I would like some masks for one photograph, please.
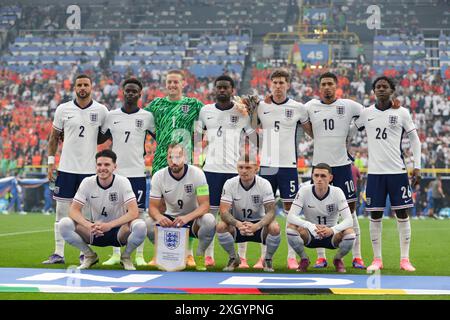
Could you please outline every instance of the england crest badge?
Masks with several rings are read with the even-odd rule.
[[[178,231],[166,231],[165,229],[164,234],[164,243],[167,248],[171,250],[174,250],[179,246],[180,242],[180,232]]]

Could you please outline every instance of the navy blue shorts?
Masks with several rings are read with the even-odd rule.
[[[183,226],[184,227],[189,227],[189,237],[198,238],[198,236],[194,231],[194,226],[196,219],[192,220]],[[176,217],[165,214],[163,215],[168,218],[172,221],[174,221]]]
[[[326,238],[318,239],[314,238],[314,236],[308,231],[310,236],[310,240],[309,243],[306,244],[306,247],[311,248],[319,248],[336,249],[332,242],[333,235],[330,236]]]
[[[58,171],[55,183],[55,187],[53,196],[54,200],[61,201],[71,201],[75,195],[83,179],[90,176],[95,174],[79,174],[69,173]]]
[[[366,193],[367,211],[383,211],[386,205],[386,200],[388,194],[389,196],[392,210],[397,210],[413,207],[414,205],[412,198],[412,192],[410,187],[407,173],[402,173],[400,174],[388,174],[382,175],[372,174],[368,174]]]
[[[210,172],[204,171],[207,181],[209,187],[209,191],[210,205],[211,209],[218,209],[220,205],[220,201],[222,193],[223,187],[226,181],[227,180],[236,176],[238,174],[230,173],[220,173]]]
[[[133,178],[128,178],[132,186],[133,191],[136,197],[139,209],[145,209],[145,201],[147,185],[146,182],[146,177],[135,177]]]
[[[357,201],[356,191],[356,187],[354,184],[352,175],[351,164],[349,164],[344,166],[332,167],[332,172],[333,176],[332,185],[340,188],[344,193],[346,197],[348,203]]]
[[[93,237],[90,244],[95,246],[102,247],[112,246],[116,247],[120,247],[124,245],[119,242],[118,238],[118,234],[120,227],[120,226],[114,228],[107,232],[102,236],[98,237]]]
[[[296,168],[287,168],[265,167],[261,166],[260,169],[259,175],[269,181],[272,187],[273,192],[275,197],[277,188],[280,190],[280,197],[283,202],[293,202],[297,193],[299,188],[298,177],[298,173]]]
[[[234,235],[235,243],[250,242],[262,243],[265,244],[265,239],[263,239],[263,234],[262,232],[264,228],[262,228],[258,230],[251,236],[243,236],[238,229],[238,228],[235,227],[235,233]],[[257,223],[261,220],[256,220],[258,221],[250,221],[253,223]]]

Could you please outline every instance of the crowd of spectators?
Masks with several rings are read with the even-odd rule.
[[[75,66],[59,73],[51,69],[35,70],[25,74],[20,74],[5,68],[0,68],[0,142],[1,176],[14,174],[25,166],[39,166],[46,165],[48,137],[52,126],[51,122],[57,106],[62,103],[73,99],[73,79],[79,71]],[[111,110],[123,107],[123,93],[121,83],[130,73],[121,74],[107,70],[96,69],[85,72],[93,78],[93,98],[104,104]],[[142,97],[139,102],[140,107],[145,106],[155,98],[164,96],[164,73],[143,70],[138,74],[132,75],[138,77],[144,84]],[[213,91],[213,78],[197,78],[187,72],[186,79],[187,85],[185,89],[186,96],[197,98],[206,104],[214,102]],[[240,74],[229,73],[236,81],[240,81]]]

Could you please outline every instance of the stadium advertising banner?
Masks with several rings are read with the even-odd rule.
[[[310,26],[311,25],[318,25],[326,22],[328,18],[329,14],[329,9],[327,8],[305,8],[304,10],[303,19],[309,21]]]
[[[300,44],[299,47],[300,47],[301,57],[303,62],[313,64],[328,64],[329,56],[329,48],[328,44]]]

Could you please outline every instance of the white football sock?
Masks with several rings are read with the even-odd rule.
[[[409,259],[409,253],[411,237],[411,227],[409,217],[405,219],[403,219],[397,218],[397,227],[399,234],[400,245],[401,257],[403,259]]]
[[[369,226],[371,242],[372,242],[373,254],[373,259],[377,258],[381,259],[382,257],[382,218],[380,219],[376,219],[370,218]]]

